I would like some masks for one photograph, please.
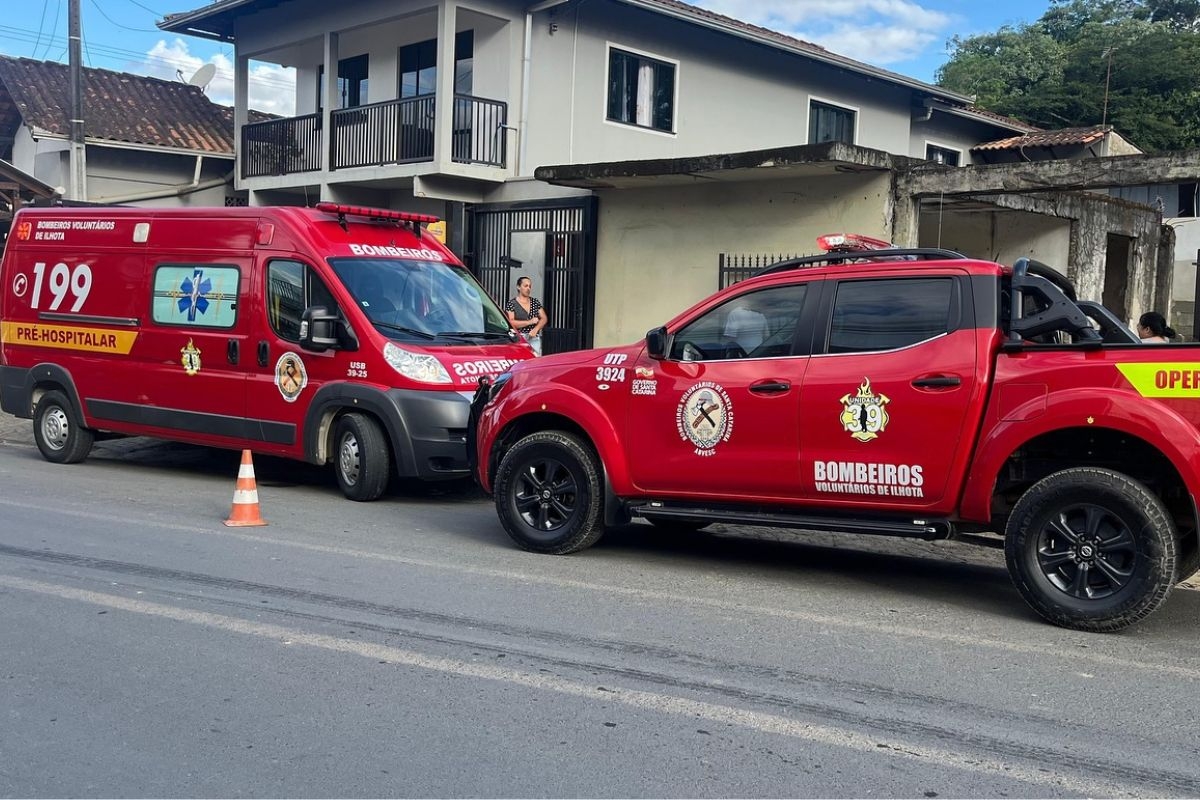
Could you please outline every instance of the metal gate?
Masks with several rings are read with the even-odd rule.
[[[593,338],[596,236],[596,198],[585,198],[477,205],[467,208],[467,245],[464,260],[491,296],[502,306],[512,297],[516,279],[523,274],[534,280],[533,295],[542,300],[549,322],[543,333],[543,352],[547,354],[591,347]]]

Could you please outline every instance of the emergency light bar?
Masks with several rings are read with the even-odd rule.
[[[385,220],[414,223],[418,225],[435,223],[441,220],[438,216],[352,205],[348,205],[329,202],[318,202],[315,207],[319,211],[339,215],[339,217],[350,216],[364,217],[374,220]]]
[[[818,247],[827,252],[855,252],[877,250],[894,249],[896,245],[888,241],[857,234],[829,234],[817,238]]]

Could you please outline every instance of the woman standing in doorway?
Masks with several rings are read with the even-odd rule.
[[[531,295],[532,284],[530,277],[522,276],[517,281],[517,295],[508,301],[505,307],[506,315],[509,322],[531,346],[537,356],[542,356],[542,347],[541,332],[548,322],[544,308],[539,300]]]

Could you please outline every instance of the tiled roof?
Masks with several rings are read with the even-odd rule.
[[[86,138],[231,156],[234,151],[232,109],[212,102],[198,87],[179,82],[91,68],[83,68],[85,133]],[[0,56],[0,104],[9,99],[26,124],[49,133],[68,136],[70,104],[69,66],[61,63]]]
[[[1000,122],[1009,127],[1011,127],[1031,133],[1040,131],[1042,129],[1018,119],[991,111],[975,106],[970,106],[962,110],[973,114]]]
[[[1101,140],[1112,130],[1112,126],[1090,126],[1047,131],[1041,131],[980,144],[970,148],[974,151],[989,150],[1005,150],[1036,147],[1051,147],[1075,145],[1082,146]]]

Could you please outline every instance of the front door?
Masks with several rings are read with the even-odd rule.
[[[257,279],[264,288],[263,303],[256,309],[252,351],[246,355],[252,364],[248,390],[248,416],[256,425],[264,452],[272,452],[300,458],[304,457],[304,427],[305,417],[314,394],[326,382],[346,378],[348,361],[337,348],[320,353],[300,349],[300,325],[303,313],[309,306],[324,306],[333,314],[338,314],[338,304],[326,284],[311,266],[294,258],[273,258],[260,265]]]
[[[975,328],[968,279],[947,273],[938,277],[844,280],[828,283],[823,318],[830,321],[818,334],[801,394],[800,415],[803,422],[802,462],[804,497],[820,504],[906,506],[930,513],[953,507],[958,485],[952,478],[961,475],[975,435],[970,423],[978,420],[984,395],[977,374],[982,333]]]
[[[632,479],[642,492],[717,501],[793,497],[799,489],[799,389],[810,358],[806,355],[808,326],[803,325],[808,286],[798,283],[745,293],[707,310],[675,331],[669,356],[658,362],[643,354],[633,366],[626,441]]]

